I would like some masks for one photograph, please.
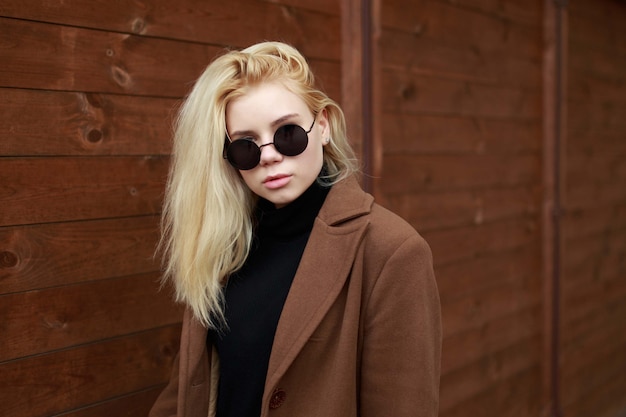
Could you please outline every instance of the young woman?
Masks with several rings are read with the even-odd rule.
[[[339,106],[314,86],[314,77],[300,52],[283,43],[267,42],[222,55],[208,66],[182,107],[176,126],[172,165],[165,200],[163,220],[166,275],[173,282],[178,300],[186,304],[180,347],[170,382],[152,409],[150,416],[219,417],[257,417],[261,416],[328,417],[437,416],[441,335],[439,302],[429,246],[415,230],[397,216],[374,203],[370,195],[361,190],[355,177],[354,156],[347,139],[343,114]]]

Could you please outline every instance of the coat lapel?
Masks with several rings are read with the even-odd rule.
[[[330,192],[317,218],[282,312],[275,337],[270,359],[266,383],[266,390],[271,389],[285,372],[318,326],[340,292],[350,272],[355,255],[367,227],[367,221],[363,214],[369,213],[373,201],[372,197],[361,190],[354,179],[349,179],[336,184]]]

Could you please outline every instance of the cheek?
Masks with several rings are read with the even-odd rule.
[[[252,189],[252,187],[254,183],[254,179],[255,177],[253,171],[255,171],[255,169],[251,170],[243,171],[239,171],[239,172],[244,184],[246,184],[248,188]]]
[[[321,144],[317,144],[317,146],[315,150],[314,151],[314,155],[313,159],[314,159],[316,165],[322,166],[323,162],[324,152],[324,148]]]

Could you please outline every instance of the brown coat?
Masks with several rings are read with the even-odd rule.
[[[433,272],[431,252],[426,242],[406,222],[373,202],[373,198],[361,190],[353,178],[334,185],[319,213],[281,315],[272,350],[262,403],[261,416],[310,417],[371,417],[394,416],[435,417],[438,412],[441,334],[439,297]],[[152,409],[150,416],[206,417],[214,415],[218,369],[216,354],[210,361],[206,343],[207,330],[186,312],[183,324],[180,352],[175,362],[171,380]]]

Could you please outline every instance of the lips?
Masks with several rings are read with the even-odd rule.
[[[266,188],[271,189],[275,189],[280,188],[288,184],[291,179],[291,175],[281,174],[277,174],[279,175],[274,175],[266,177],[263,183]]]

